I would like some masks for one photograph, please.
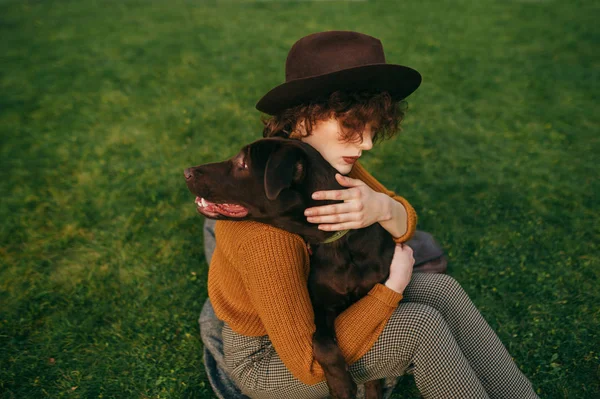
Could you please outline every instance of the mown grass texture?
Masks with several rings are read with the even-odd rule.
[[[365,155],[364,165],[384,184],[410,200],[419,214],[419,228],[433,233],[449,254],[451,275],[460,282],[543,398],[592,398],[600,396],[598,356],[599,312],[598,119],[598,6],[592,2],[524,1],[362,1],[126,1],[0,1],[0,93],[1,178],[0,229],[0,396],[4,398],[70,397],[75,398],[207,398],[213,395],[203,370],[197,318],[206,296],[206,266],[202,246],[202,223],[181,175],[186,166],[225,159],[261,134],[261,124],[254,103],[269,89],[282,82],[285,57],[292,43],[306,34],[329,29],[357,30],[382,39],[388,62],[409,65],[423,74],[423,85],[408,99],[409,107],[402,134]],[[411,377],[404,377],[394,398],[419,397]]]

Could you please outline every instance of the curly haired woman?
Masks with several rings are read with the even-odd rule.
[[[306,209],[307,219],[326,231],[355,230],[378,222],[393,236],[397,244],[387,281],[383,284],[376,284],[369,293],[338,316],[335,323],[337,340],[354,379],[359,384],[370,380],[413,373],[418,389],[425,398],[537,398],[528,379],[522,374],[501,342],[456,280],[444,274],[412,273],[414,261],[412,250],[405,243],[415,232],[417,217],[408,201],[388,190],[362,167],[358,159],[376,143],[397,133],[404,115],[403,100],[420,86],[421,74],[408,67],[386,63],[381,41],[370,36],[351,31],[327,31],[303,37],[292,46],[286,62],[286,82],[269,91],[256,105],[259,110],[272,116],[264,120],[264,137],[281,136],[304,141],[314,147],[339,173],[338,182],[347,189],[314,193],[316,199],[342,199],[343,203]],[[252,398],[321,398],[329,395],[322,368],[313,358],[312,335],[315,329],[307,285],[309,254],[301,237],[273,227],[250,221],[216,221],[216,246],[209,271],[208,292],[216,314],[223,322],[223,348],[227,370],[243,393]]]

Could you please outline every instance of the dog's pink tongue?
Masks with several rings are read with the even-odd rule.
[[[234,217],[243,217],[247,215],[248,211],[245,207],[235,204],[218,204],[211,202],[199,197],[196,197],[196,203],[201,210],[208,213],[216,214],[220,214],[225,216]]]
[[[236,217],[243,217],[248,214],[248,210],[244,207],[239,205],[233,204],[214,204],[218,209],[217,211],[221,214],[225,216]]]

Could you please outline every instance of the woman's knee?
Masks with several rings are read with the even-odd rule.
[[[451,276],[447,275],[439,275],[440,277],[439,281],[440,287],[441,292],[446,294],[445,297],[453,297],[466,295],[464,290],[458,281]]]
[[[429,339],[436,336],[445,325],[444,319],[441,313],[433,307],[422,303],[407,302],[401,304],[396,310],[390,318],[382,334],[385,340],[392,348],[405,348],[411,350],[415,348],[421,344],[423,339]]]
[[[391,316],[379,338],[369,352],[351,367],[354,376],[361,382],[379,378],[403,375],[411,365],[421,346],[435,340],[445,326],[443,317],[436,309],[428,305],[412,302],[402,302]]]
[[[409,300],[425,304],[435,308],[444,315],[457,310],[457,307],[463,306],[465,301],[469,300],[467,294],[458,282],[452,277],[448,275],[439,274],[421,275],[415,277],[415,283],[410,288],[410,293],[406,296]]]
[[[426,305],[422,305],[420,312],[419,322],[421,323],[421,335],[424,337],[434,337],[438,336],[440,330],[444,328],[445,324],[445,320],[442,314],[436,308]]]

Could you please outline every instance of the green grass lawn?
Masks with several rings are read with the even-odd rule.
[[[284,60],[291,45],[301,36],[325,29],[353,29],[382,39],[388,62],[412,66],[423,74],[423,85],[411,96],[402,134],[366,155],[364,163],[379,180],[411,201],[419,215],[419,228],[433,233],[447,251],[451,263],[449,271],[464,287],[543,398],[600,398],[599,182],[597,157],[600,153],[598,103],[599,6],[590,1],[165,1],[0,1],[0,178],[0,398],[209,398],[213,395],[203,370],[197,318],[206,297],[206,266],[202,246],[202,222],[181,174],[185,167],[226,158],[262,133],[255,104],[262,94],[284,80]],[[419,397],[411,378],[405,377],[395,398]]]

